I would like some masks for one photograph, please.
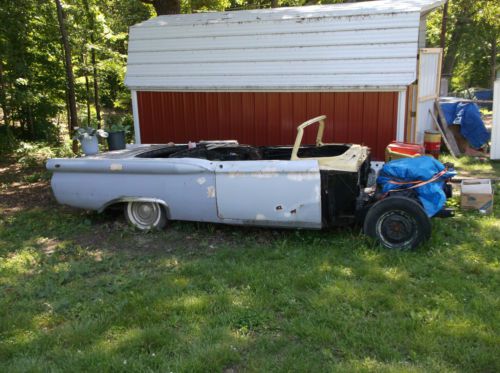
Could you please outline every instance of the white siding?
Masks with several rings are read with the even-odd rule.
[[[421,13],[441,4],[443,0],[416,0],[408,1],[382,0],[361,3],[218,13],[206,13],[186,15],[161,16],[132,27],[130,31],[129,56],[126,83],[131,89],[201,91],[248,90],[287,90],[291,91],[324,90],[401,90],[416,79],[416,63]]]
[[[417,118],[416,137],[414,140],[418,143],[422,143],[424,138],[425,130],[437,130],[429,111],[434,112],[435,101],[439,96],[439,84],[442,54],[442,50],[438,48],[431,49],[421,49],[419,55],[420,55],[418,81],[418,97]]]

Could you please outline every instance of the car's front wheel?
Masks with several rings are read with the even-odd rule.
[[[125,206],[125,216],[128,222],[140,230],[144,230],[161,229],[165,227],[167,222],[167,218],[165,210],[159,203],[153,202],[138,202],[128,202]]]
[[[413,249],[430,238],[431,232],[431,223],[429,218],[420,204],[412,199],[404,197],[388,197],[376,203],[369,209],[364,222],[364,232],[378,241],[385,247],[391,249],[404,250]]]

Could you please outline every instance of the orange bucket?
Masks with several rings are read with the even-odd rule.
[[[441,140],[441,135],[439,132],[435,131],[425,131],[424,136],[424,143],[425,153],[433,156],[436,158],[438,158],[440,154]]]

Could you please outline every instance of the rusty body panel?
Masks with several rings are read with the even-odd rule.
[[[195,158],[150,158],[148,153],[161,151],[170,147],[145,145],[119,153],[113,152],[73,159],[49,159],[47,167],[53,174],[51,183],[54,194],[59,203],[75,207],[100,211],[113,204],[134,201],[157,202],[164,206],[170,220],[179,220],[264,226],[309,228],[318,229],[322,228],[321,189],[320,171],[317,160],[282,161],[278,160],[215,161]],[[181,144],[175,148],[188,148]],[[82,184],[82,179],[92,180]]]
[[[138,91],[138,109],[142,143],[184,143],[191,141],[218,139],[234,139],[241,143],[260,146],[292,143],[296,134],[296,124],[321,114],[326,114],[327,118],[324,137],[325,142],[346,143],[356,143],[368,146],[372,149],[372,159],[383,159],[385,146],[396,138],[398,92],[176,92]],[[314,135],[305,133],[304,143],[314,144]]]

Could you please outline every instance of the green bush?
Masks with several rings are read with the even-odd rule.
[[[51,146],[46,143],[36,142],[32,143],[28,142],[20,142],[18,146],[14,151],[16,157],[18,162],[23,168],[38,167],[43,167],[45,163],[49,158],[60,157],[72,157],[73,155],[70,142],[69,141],[57,146]]]
[[[3,125],[5,126],[0,126],[0,154],[2,153],[11,152],[16,147],[17,143],[16,139],[15,138],[12,133],[11,129],[7,126]]]

